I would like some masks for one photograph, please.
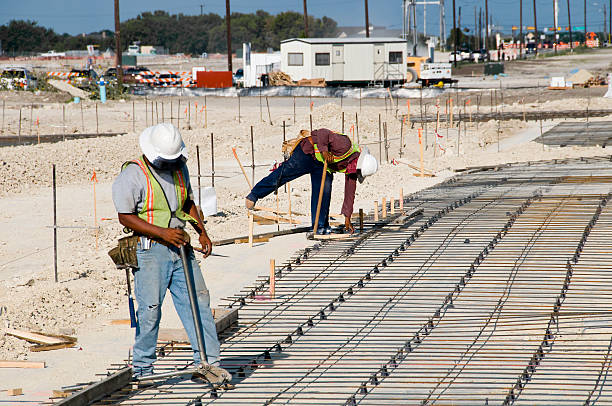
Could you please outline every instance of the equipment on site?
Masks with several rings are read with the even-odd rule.
[[[452,78],[452,71],[450,63],[436,63],[428,62],[428,57],[407,57],[407,73],[406,82],[411,83],[415,82],[420,84],[425,87],[434,86],[442,87],[446,84],[456,83],[458,81]]]
[[[196,333],[197,343],[197,347],[200,353],[200,357],[201,361],[200,365],[173,372],[148,375],[140,377],[132,378],[137,381],[150,381],[180,376],[198,374],[212,385],[223,385],[231,380],[231,374],[219,366],[208,364],[202,326],[196,294],[192,270],[187,255],[185,246],[180,246],[180,255],[184,270],[188,294]]]
[[[130,278],[130,272],[131,268],[129,267],[125,267],[127,285],[128,295],[128,302],[130,318],[130,327],[132,328],[136,328],[137,326],[136,314],[135,310],[134,301],[131,289]]]

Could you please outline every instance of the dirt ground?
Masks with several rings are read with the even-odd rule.
[[[251,161],[255,161],[255,181],[267,175],[275,162],[282,162],[283,121],[287,139],[295,136],[301,128],[310,129],[310,116],[314,127],[341,131],[344,111],[344,131],[369,149],[382,162],[379,172],[358,186],[355,210],[373,211],[374,201],[411,193],[455,175],[452,170],[469,166],[569,157],[605,155],[609,152],[599,147],[550,148],[532,141],[541,134],[539,123],[509,122],[468,123],[460,132],[443,122],[423,127],[424,167],[437,175],[433,178],[420,178],[408,164],[419,167],[418,129],[402,122],[384,100],[335,99],[319,99],[297,98],[294,117],[293,97],[269,98],[270,116],[264,98],[242,98],[239,117],[236,97],[185,98],[171,97],[150,99],[136,96],[127,101],[111,101],[102,106],[86,100],[81,104],[63,103],[63,94],[1,92],[0,99],[5,101],[0,131],[4,134],[18,134],[20,109],[22,135],[66,133],[66,141],[37,145],[0,147],[0,360],[46,360],[47,368],[40,370],[0,370],[1,387],[23,387],[26,394],[17,400],[37,402],[46,400],[54,388],[95,379],[95,374],[126,358],[133,335],[128,326],[109,325],[110,320],[128,318],[125,275],[115,270],[106,253],[122,234],[110,196],[111,185],[122,163],[139,155],[138,134],[153,122],[170,121],[179,126],[190,152],[189,166],[193,187],[197,187],[196,146],[200,153],[201,186],[211,186],[211,133],[214,141],[215,183],[219,214],[207,218],[207,229],[213,241],[246,234],[247,218],[243,203],[249,187],[233,156],[231,148],[235,148],[251,179]],[[222,256],[200,261],[215,305],[267,272],[269,258],[277,258],[277,264],[310,243],[300,234],[255,245],[254,249],[240,244],[215,249]],[[516,88],[505,91],[503,107],[500,94],[491,108],[489,90],[500,87],[495,79],[487,79],[488,89],[458,93],[457,100],[470,100],[467,111],[496,108],[506,111],[584,109],[611,109],[612,100],[602,98],[604,89],[578,89],[560,92]],[[4,334],[6,327],[77,336],[77,348],[41,353],[30,352],[28,342]],[[303,177],[279,192],[279,208],[288,209],[290,190],[292,210],[303,224],[309,223],[310,181]],[[54,283],[52,176],[53,163],[57,172],[57,224],[65,228],[58,229],[58,283]],[[339,213],[342,202],[343,178],[335,175],[331,212]],[[97,132],[121,132],[119,136],[72,140],[70,134]],[[168,299],[164,307],[164,326],[179,326]],[[579,62],[544,58],[538,71],[547,71],[548,64],[573,66]],[[396,101],[398,114],[408,113],[406,100]],[[277,207],[274,195],[260,201],[262,206]],[[424,99],[429,113],[436,110],[436,99]],[[419,99],[411,99],[411,116],[418,113]],[[277,225],[257,226],[255,232],[276,229]],[[543,132],[561,121],[543,122]],[[583,65],[588,69],[596,63],[587,58]],[[15,401],[0,392],[0,401]],[[252,127],[254,157],[250,155]],[[95,170],[98,183],[94,186],[91,179]],[[384,133],[378,127],[387,129],[387,148]],[[443,111],[445,94],[439,104]],[[480,94],[480,107],[474,100]]]

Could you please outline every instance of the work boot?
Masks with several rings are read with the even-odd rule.
[[[155,386],[155,382],[152,380],[143,380],[148,376],[152,376],[154,373],[153,368],[146,368],[142,369],[135,369],[133,376],[134,383],[137,389],[146,389]]]
[[[192,382],[200,384],[209,384],[209,383],[202,374],[196,372],[192,374],[191,379]],[[232,384],[228,382],[227,382],[220,385],[214,385],[212,386],[216,389],[223,390],[231,390],[235,389],[235,385]]]

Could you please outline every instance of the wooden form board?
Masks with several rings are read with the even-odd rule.
[[[0,368],[19,368],[34,369],[38,369],[45,368],[45,362],[25,361],[18,361],[0,360]]]

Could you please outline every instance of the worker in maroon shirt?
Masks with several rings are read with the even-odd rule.
[[[354,228],[351,222],[357,179],[361,183],[365,177],[374,174],[378,169],[378,162],[368,150],[352,143],[346,135],[335,133],[327,129],[319,129],[313,131],[308,135],[308,131],[302,130],[301,134],[307,135],[299,143],[293,151],[290,157],[275,170],[255,185],[246,199],[246,207],[252,209],[257,201],[273,192],[286,183],[306,174],[310,174],[312,188],[311,197],[311,212],[313,229],[325,160],[328,165],[328,173],[325,180],[317,230],[317,234],[328,234],[332,232],[329,223],[329,209],[334,172],[345,173],[345,188],[344,201],[341,212],[345,217],[345,231],[352,233]]]

